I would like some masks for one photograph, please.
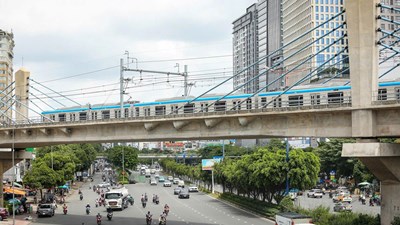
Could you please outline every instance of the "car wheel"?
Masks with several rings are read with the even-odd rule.
[[[3,217],[0,216],[0,221],[3,221]]]

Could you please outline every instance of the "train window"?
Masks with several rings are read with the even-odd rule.
[[[121,118],[121,111],[119,110],[115,110],[114,113],[114,117],[117,118]]]
[[[225,111],[226,109],[226,102],[224,101],[219,101],[215,103],[214,106],[214,111]]]
[[[200,107],[201,105],[201,112],[208,112],[208,103],[201,103]]]
[[[155,115],[165,115],[166,107],[164,106],[156,106],[155,109]]]
[[[396,87],[398,88],[395,88],[395,96],[396,100],[400,100],[400,87]]]
[[[140,112],[138,107],[136,107],[135,110],[135,117],[139,117],[140,116]]]
[[[83,112],[79,113],[79,120],[82,120],[80,121],[85,120],[87,119],[87,113],[86,112]]]
[[[171,109],[171,114],[178,114],[178,107],[179,106],[175,105],[170,107]]]
[[[91,117],[92,115],[92,120],[96,120],[97,118],[97,112],[92,112]]]
[[[76,119],[76,115],[73,113],[72,113],[68,116],[70,117],[69,120],[71,121],[75,121]]]
[[[110,111],[108,110],[103,111],[101,112],[102,114],[102,119],[110,119]]]
[[[236,107],[232,110],[241,110],[241,106],[240,103],[239,105],[240,101],[233,101],[233,106]]]
[[[60,114],[58,115],[59,119],[60,122],[65,121],[66,121],[66,114]]]
[[[252,109],[252,100],[251,99],[247,99],[246,102],[246,109]]]
[[[191,104],[185,104],[184,107],[184,113],[194,113],[195,104],[193,103],[189,103]]]
[[[124,116],[125,118],[129,117],[129,110],[130,109],[126,108],[124,110]]]
[[[288,99],[288,105],[291,106],[302,106],[303,104],[303,96],[301,95],[296,95],[294,96],[289,96]]]
[[[55,121],[55,115],[50,115],[50,119],[54,121]]]
[[[274,108],[278,107],[282,107],[282,99],[281,98],[277,98],[276,100],[276,97],[273,101],[273,106]]]
[[[310,95],[311,101],[311,105],[319,105],[320,103],[320,94],[312,94]]]
[[[150,111],[151,113],[150,108],[144,108],[144,112],[145,116],[150,116]]]
[[[385,88],[381,89],[378,89],[378,100],[387,100],[387,89]]]
[[[330,92],[332,93],[328,93],[328,104],[339,103],[343,103],[343,92]]]

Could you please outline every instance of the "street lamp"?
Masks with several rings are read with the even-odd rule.
[[[123,172],[122,170],[123,180],[123,184],[125,181],[124,180],[125,176],[124,163],[124,148],[122,148],[122,168]]]

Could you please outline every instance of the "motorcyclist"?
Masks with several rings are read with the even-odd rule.
[[[147,193],[146,192],[144,196],[146,203],[148,200]]]
[[[113,209],[112,211],[111,207],[107,207],[107,217],[110,221],[112,219],[113,213]]]
[[[156,199],[156,195],[154,194],[153,195],[153,196],[152,200],[153,198],[153,203],[155,203]]]
[[[155,203],[158,204],[159,204],[159,196],[157,194],[156,197]]]
[[[84,199],[83,198],[83,194],[81,192],[80,194],[80,200]]]
[[[144,195],[142,194],[141,198],[141,202],[144,202]]]
[[[96,220],[99,221],[101,221],[102,217],[99,212],[96,216]]]
[[[167,216],[169,212],[169,206],[166,204],[165,204],[164,208],[164,212]]]
[[[146,215],[146,220],[147,224],[151,224],[152,219],[152,215],[149,210],[148,213]]]
[[[90,208],[91,208],[89,203],[87,203],[86,208],[86,213],[89,214],[90,212]]]
[[[163,213],[162,213],[159,218],[159,224],[161,225],[166,224],[166,215]]]
[[[82,192],[80,188],[78,191],[78,195],[79,193],[81,196]]]
[[[64,203],[62,207],[63,209],[64,214],[66,214],[66,212],[68,208],[68,206]]]

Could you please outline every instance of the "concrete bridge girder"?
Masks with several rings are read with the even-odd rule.
[[[199,117],[179,117],[141,120],[123,119],[105,121],[65,122],[67,123],[29,125],[18,128],[0,128],[0,147],[11,147],[12,141],[11,131],[15,130],[15,147],[20,148],[42,146],[58,144],[73,143],[131,141],[150,141],[173,140],[197,140],[243,138],[294,137],[352,137],[369,138],[370,136],[361,133],[354,135],[353,119],[355,115],[350,107],[325,110],[309,110],[297,111],[253,113]],[[367,134],[373,134],[377,137],[400,137],[400,106],[385,106],[373,110],[375,128]],[[364,118],[358,118],[361,122]]]

